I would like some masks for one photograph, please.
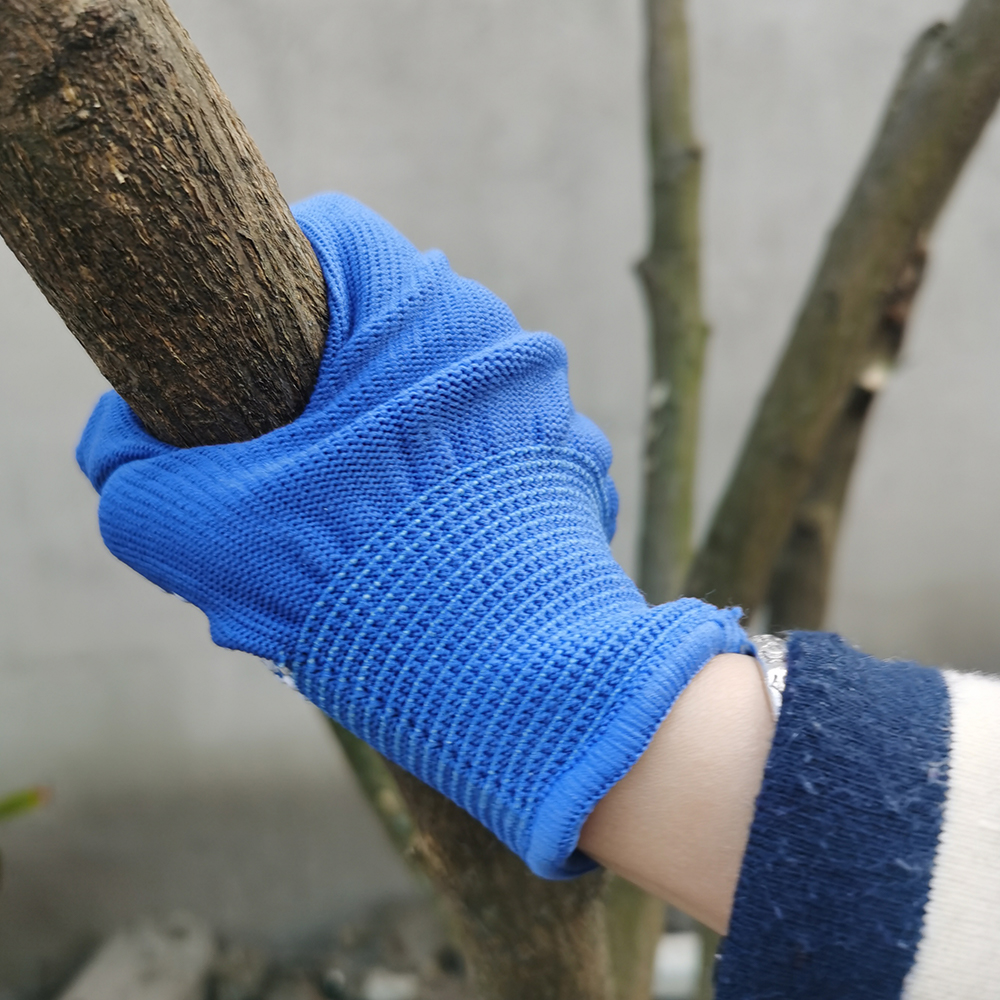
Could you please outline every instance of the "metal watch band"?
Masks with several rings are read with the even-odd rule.
[[[787,640],[779,636],[767,634],[751,636],[750,640],[754,648],[775,722],[780,714],[787,673]]]

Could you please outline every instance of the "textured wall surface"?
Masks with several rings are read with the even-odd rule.
[[[72,447],[102,381],[7,251],[0,250],[0,790],[39,780],[53,785],[57,797],[45,813],[0,830],[7,884],[0,898],[0,989],[21,984],[130,915],[186,905],[236,933],[294,944],[375,894],[406,891],[408,882],[364,812],[317,716],[251,659],[212,649],[201,615],[134,576],[100,548],[94,498],[72,460]],[[551,330],[568,343],[575,400],[612,438],[623,505],[615,553],[631,569],[637,517],[645,354],[643,306],[630,269],[645,239],[640,0],[175,0],[175,5],[292,199],[335,186],[372,204],[419,244],[443,248],[457,269],[486,283],[508,300],[525,326]],[[704,523],[785,334],[827,229],[865,150],[903,52],[923,25],[952,12],[953,0],[692,0],[700,132],[706,144],[706,300],[713,327],[699,502]],[[990,131],[942,221],[904,360],[879,405],[850,500],[830,623],[875,652],[983,668],[999,663],[1000,617],[994,613],[1000,568],[1000,394],[994,389],[1000,365],[1000,136]]]

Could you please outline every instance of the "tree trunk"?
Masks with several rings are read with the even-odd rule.
[[[314,382],[326,327],[327,306],[322,276],[308,242],[296,226],[270,172],[187,35],[162,0],[0,0],[0,233],[109,380],[157,437],[183,446],[242,440],[283,425],[301,411]],[[609,991],[600,878],[554,884],[537,879],[474,820],[427,787],[409,778],[406,796],[421,829],[422,859],[456,913],[486,995],[501,1000],[541,997],[607,1000]]]
[[[537,878],[486,829],[443,796],[427,793],[427,788],[401,768],[390,765],[419,830],[414,849],[424,871],[441,894],[454,917],[460,945],[471,966],[476,994],[483,1000],[575,1000],[612,996],[604,912],[605,874],[599,871],[568,881],[553,881]]]

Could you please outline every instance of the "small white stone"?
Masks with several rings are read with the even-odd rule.
[[[419,979],[417,975],[405,973],[396,973],[377,968],[370,971],[365,978],[362,987],[362,994],[363,1000],[416,1000],[419,994]]]
[[[657,410],[663,407],[669,399],[671,394],[671,386],[669,382],[665,380],[655,380],[650,387],[648,401],[650,409]]]
[[[215,937],[207,926],[189,915],[177,914],[164,920],[143,922],[117,934],[101,948],[62,996],[61,1000],[193,1000],[202,995],[205,982],[216,953]]]
[[[667,933],[660,937],[655,953],[652,986],[652,1000],[688,1000],[695,995],[699,984],[702,962],[702,940],[697,932]]]

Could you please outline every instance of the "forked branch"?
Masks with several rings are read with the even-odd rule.
[[[951,24],[936,26],[924,35],[911,54],[869,156],[829,241],[781,362],[763,398],[736,467],[688,578],[686,591],[725,604],[739,604],[751,613],[764,599],[778,555],[790,534],[797,509],[816,477],[827,444],[855,386],[880,352],[875,335],[885,310],[916,248],[929,232],[1000,97],[1000,0],[968,0]]]

